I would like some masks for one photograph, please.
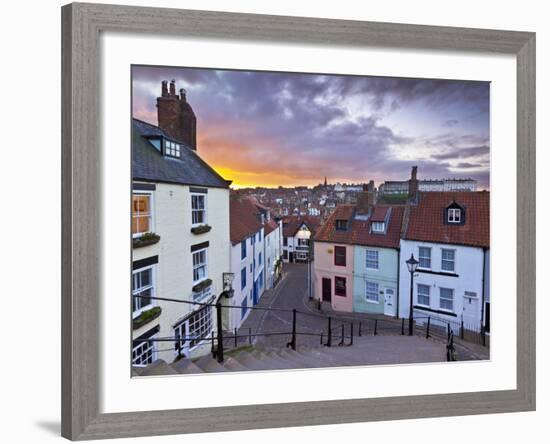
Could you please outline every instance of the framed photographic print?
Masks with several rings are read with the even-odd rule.
[[[535,38],[533,33],[71,3],[62,9],[63,37],[63,389],[62,434],[72,440],[323,424],[529,410],[535,409],[535,138]]]

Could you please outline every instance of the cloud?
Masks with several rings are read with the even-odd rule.
[[[423,177],[449,176],[461,164],[481,165],[479,175],[488,184],[489,131],[488,126],[489,88],[487,82],[479,82],[304,74],[160,67],[133,67],[133,116],[156,124],[156,98],[160,93],[160,81],[175,79],[177,88],[184,87],[198,120],[198,151],[208,162],[230,174],[240,174],[250,180],[260,174],[311,185],[321,182],[324,176],[344,178],[349,182],[380,181],[408,176],[410,165],[417,164]],[[392,117],[401,113],[407,116],[406,124],[423,128],[423,134],[413,134],[403,125],[392,121]],[[461,121],[474,123],[469,127]]]
[[[459,124],[459,120],[455,119],[449,119],[451,120],[447,120],[444,122],[442,124],[443,127],[453,127]]]

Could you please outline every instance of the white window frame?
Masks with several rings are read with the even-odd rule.
[[[191,197],[191,207],[192,223],[192,227],[194,227],[207,224],[207,194],[203,193],[190,193]],[[193,205],[193,199],[195,196],[204,198],[203,199],[203,209],[195,209]],[[203,212],[203,221],[201,222],[194,222],[195,218],[195,214],[199,212]]]
[[[454,293],[455,293],[454,289],[445,287],[439,287],[439,308],[442,310],[449,312],[454,312]],[[443,297],[442,296],[442,290],[450,290],[451,292],[451,298]],[[442,304],[442,300],[448,301],[450,300],[451,302],[451,308],[443,307]]]
[[[367,249],[365,251],[365,258],[366,262],[365,263],[366,269],[375,270],[379,270],[379,250]],[[373,254],[371,253],[375,253],[376,258],[374,260],[371,256],[371,258],[369,258],[369,254]],[[375,261],[375,266],[368,266],[373,264]]]
[[[174,334],[174,338],[185,338],[180,347],[180,350],[187,355],[189,351],[194,349],[199,346],[209,338],[213,330],[212,307],[210,306],[205,306],[197,310],[184,320],[173,327]],[[208,313],[202,317],[209,317],[209,324],[206,329],[199,330],[199,335],[203,338],[200,340],[189,338],[194,334],[191,330],[191,323],[192,321],[201,323],[203,321],[200,317],[198,321],[194,320],[193,318],[202,314],[203,313]],[[178,351],[177,342],[174,342],[174,354],[178,357]]]
[[[132,219],[134,218],[133,201],[133,196],[145,196],[149,198],[149,232],[154,232],[154,209],[153,211],[154,206],[153,193],[149,192],[143,192],[132,192]],[[147,232],[143,231],[144,232],[132,233],[132,238],[138,238]]]
[[[132,367],[145,367],[150,364],[154,362],[157,358],[157,349],[155,341],[150,341],[147,339],[153,339],[159,334],[157,333],[146,339],[141,341],[138,345],[132,348]],[[151,351],[151,362],[142,364],[142,363],[138,364],[135,362],[138,358],[134,358],[134,352],[141,348],[143,348],[139,356],[141,356]]]
[[[155,281],[155,265],[149,265],[132,271],[132,306],[135,295],[146,290],[151,289],[151,294],[150,296],[154,298],[156,294]],[[148,269],[152,270],[151,271],[151,284],[147,286],[143,286],[136,290],[133,287],[134,280],[134,276]],[[143,306],[136,310],[132,310],[132,314],[133,318],[138,317],[142,312],[147,310],[156,305],[152,298],[150,304]]]
[[[372,222],[371,228],[373,233],[384,233],[385,231],[385,222]]]
[[[370,281],[365,281],[365,298],[367,302],[374,303],[379,303],[380,301],[380,296],[379,292],[380,290],[378,282]],[[374,286],[376,286],[376,290],[375,293],[373,289],[369,290],[369,285]],[[372,295],[376,294],[376,298],[369,298],[369,294]]]
[[[192,252],[193,277],[193,285],[194,285],[208,278],[208,251],[207,253],[208,247]],[[202,262],[197,265],[194,262],[194,256],[201,253],[204,252],[204,262]],[[201,268],[204,267],[204,275],[203,277],[198,279],[199,280],[195,280],[195,270]]]
[[[442,272],[455,273],[456,269],[456,250],[454,249],[446,248],[442,248],[441,251],[441,268]],[[452,252],[453,256],[453,257],[452,261],[448,259],[444,259],[444,252]],[[452,269],[448,269],[444,268],[444,262],[448,263],[452,262]]]
[[[419,261],[418,268],[425,269],[431,269],[432,267],[432,249],[431,247],[423,246],[418,246],[418,253]],[[422,259],[426,260],[426,257],[421,255],[421,250],[424,249],[429,251],[429,259],[428,257],[429,262],[429,266],[426,266],[428,267],[422,265]]]
[[[431,295],[431,286],[426,284],[418,283],[417,284],[417,305],[426,307],[430,307]],[[421,296],[423,298],[427,297],[428,299],[427,304],[424,303],[420,301]],[[427,293],[426,295],[423,291],[421,294],[420,289],[422,287],[427,288]]]
[[[165,155],[170,157],[181,158],[181,144],[165,139]]]
[[[447,211],[447,222],[450,223],[457,223],[457,224],[462,222],[461,213],[461,209],[457,208],[448,208]]]
[[[241,261],[245,261],[247,259],[248,253],[247,248],[247,244],[246,239],[240,242],[240,249]],[[244,251],[244,255],[243,257],[243,253]]]

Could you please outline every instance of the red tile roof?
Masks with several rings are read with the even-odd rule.
[[[283,236],[288,237],[293,237],[296,233],[302,224],[304,223],[312,233],[316,232],[320,224],[321,220],[319,216],[303,216],[297,215],[295,216],[288,216],[283,219]]]
[[[375,207],[372,216],[370,217],[370,221],[381,222],[385,221],[386,215],[388,211],[389,207],[376,206],[378,207]]]
[[[278,224],[275,220],[271,219],[265,223],[264,228],[264,235],[266,236],[278,228]]]
[[[353,217],[355,206],[353,205],[338,205],[324,224],[318,230],[314,238],[315,241],[319,241],[339,243],[352,243],[352,231],[348,225],[348,230],[344,231],[336,230],[336,220],[347,220],[349,224]]]
[[[230,201],[230,239],[232,244],[235,245],[256,233],[261,229],[262,225],[259,211],[255,204],[249,199],[245,197],[231,196]]]
[[[388,225],[386,233],[371,233],[370,226],[372,220],[363,220],[353,219],[355,205],[339,205],[333,213],[317,233],[314,240],[320,242],[343,243],[357,245],[373,246],[389,248],[399,248],[402,219],[403,219],[404,207],[375,206],[373,215],[380,214],[386,215],[387,211],[391,211],[389,218]],[[351,228],[346,231],[340,231],[335,228],[336,220],[345,219],[351,222]]]
[[[412,205],[404,239],[451,244],[456,244],[488,248],[490,244],[490,193],[485,191],[479,192],[424,192],[419,194],[419,202],[417,206]],[[444,223],[444,211],[454,201],[465,209],[465,219],[463,225],[452,225]]]
[[[377,206],[374,211],[373,216],[379,208],[384,215],[390,210],[388,225],[386,229],[386,233],[372,233],[370,229],[370,223],[376,220],[369,220],[365,221],[359,220],[354,221],[353,229],[354,233],[354,244],[358,245],[373,246],[397,249],[400,245],[402,223],[405,207],[387,207]]]

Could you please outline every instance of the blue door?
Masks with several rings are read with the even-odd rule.
[[[255,306],[258,302],[258,282],[257,279],[254,283],[253,288],[253,305]]]

